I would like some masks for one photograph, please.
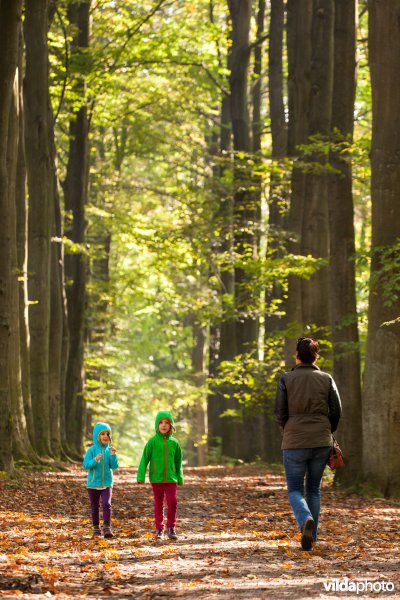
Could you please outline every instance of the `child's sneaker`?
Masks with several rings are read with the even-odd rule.
[[[110,525],[109,523],[104,523],[104,527],[103,531],[104,535],[104,538],[108,539],[113,538],[115,537],[111,530]]]
[[[174,540],[178,539],[178,537],[176,533],[174,528],[168,528],[167,533],[169,539],[174,539]]]
[[[92,538],[96,538],[101,536],[101,530],[99,525],[95,525],[93,528],[93,531]]]
[[[157,529],[156,532],[155,538],[158,540],[162,539],[163,535],[163,529]]]

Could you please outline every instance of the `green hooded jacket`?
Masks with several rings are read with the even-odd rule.
[[[144,449],[138,470],[137,477],[137,482],[144,482],[145,480],[147,466],[150,462],[149,475],[149,480],[153,483],[174,483],[183,484],[182,457],[182,451],[179,443],[177,439],[172,436],[172,427],[170,431],[166,436],[160,433],[158,427],[160,420],[166,418],[174,425],[174,420],[172,414],[168,411],[161,411],[156,415],[155,426],[156,434],[148,441]]]
[[[95,487],[113,487],[113,470],[118,469],[119,464],[117,455],[110,454],[110,443],[103,445],[98,438],[101,431],[109,431],[111,437],[111,427],[106,423],[99,422],[95,424],[93,432],[93,445],[89,447],[83,460],[83,468],[88,470],[87,485],[88,488]],[[103,456],[97,464],[95,457],[100,454]]]

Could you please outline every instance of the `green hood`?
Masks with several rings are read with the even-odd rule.
[[[173,429],[175,430],[174,423],[174,419],[172,413],[168,411],[159,411],[157,415],[155,421],[155,429],[156,433],[159,433],[158,427],[160,420],[164,419],[164,418],[168,419],[171,423]]]

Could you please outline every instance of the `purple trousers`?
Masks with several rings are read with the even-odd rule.
[[[110,523],[111,519],[111,507],[112,489],[113,488],[109,487],[102,490],[87,488],[88,493],[91,506],[91,511],[92,521],[93,525],[99,525],[100,519],[100,497],[102,501],[103,515],[103,521],[109,523]]]
[[[152,487],[154,499],[154,511],[155,525],[156,529],[164,529],[164,496],[166,497],[167,505],[167,528],[172,528],[176,526],[177,503],[177,483],[152,483]]]

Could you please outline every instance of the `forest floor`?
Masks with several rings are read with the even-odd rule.
[[[161,599],[178,597],[191,599],[352,598],[400,597],[399,528],[400,504],[381,499],[366,499],[332,490],[328,482],[324,482],[319,540],[311,553],[300,550],[299,537],[287,499],[284,480],[279,469],[244,466],[232,467],[185,468],[185,486],[179,488],[178,541],[154,541],[151,487],[135,484],[135,469],[121,469],[116,473],[113,501],[115,539],[92,539],[84,472],[76,466],[65,472],[25,472],[22,478],[1,480],[0,567],[0,598],[6,598],[113,598]],[[329,584],[338,590],[328,592]]]

